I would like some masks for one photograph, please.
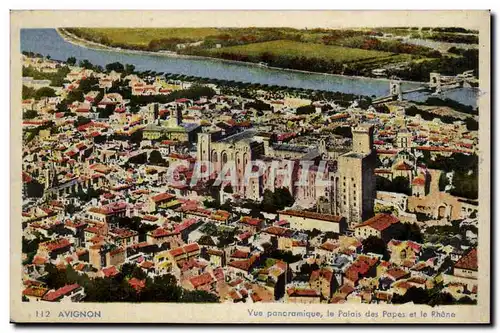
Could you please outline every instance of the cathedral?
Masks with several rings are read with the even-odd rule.
[[[265,189],[273,191],[278,188],[287,188],[294,197],[296,205],[306,209],[316,207],[318,212],[343,216],[351,227],[365,220],[373,215],[374,200],[376,195],[374,170],[376,158],[373,148],[373,127],[361,125],[352,129],[352,146],[348,151],[329,146],[323,141],[313,146],[276,143],[272,134],[259,132],[251,129],[228,136],[221,136],[220,132],[198,133],[197,148],[197,161],[210,162],[211,169],[208,173],[213,178],[226,171],[225,166],[231,164],[235,170],[236,182],[233,186],[234,193],[245,199],[260,200]],[[262,173],[243,182],[248,163],[252,165],[259,164],[262,169]]]

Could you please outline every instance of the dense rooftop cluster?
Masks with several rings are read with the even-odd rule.
[[[56,87],[50,79],[22,78],[26,95],[23,101],[23,214],[23,300],[61,301],[208,302],[384,303],[471,304],[477,300],[477,166],[478,132],[467,123],[475,117],[444,106],[424,106],[401,100],[372,105],[353,99],[346,107],[332,100],[299,98],[290,92],[253,89],[251,98],[228,92],[224,85],[176,80],[115,65],[105,69],[58,62],[43,58],[23,56],[23,66],[40,77],[61,75],[62,85]],[[369,176],[376,180],[376,196],[360,200],[374,209],[358,221],[337,212],[317,190],[278,186],[251,193],[231,185],[214,185],[213,175],[193,181],[200,148],[196,140],[208,133],[216,144],[231,146],[247,145],[265,161],[308,159],[314,162],[310,170],[318,173],[320,161],[327,160],[328,172],[336,173],[338,157],[361,161],[367,155],[353,147],[352,129],[363,125],[372,128],[373,173]],[[454,121],[442,122],[443,115],[454,117]]]

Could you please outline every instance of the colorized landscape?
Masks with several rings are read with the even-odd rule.
[[[478,88],[478,32],[460,28],[409,27],[350,29],[234,28],[83,28],[29,29],[21,30],[22,84],[22,255],[22,300],[26,302],[141,303],[159,302],[182,303],[406,304],[475,306],[478,299],[479,176],[479,127]],[[436,319],[450,315],[436,310]]]
[[[61,33],[69,38],[79,38],[109,47],[156,52],[174,52],[180,54],[204,56],[255,63],[276,67],[326,73],[378,77],[386,77],[397,76],[401,79],[415,81],[427,81],[430,73],[435,71],[448,75],[456,75],[468,70],[475,70],[477,75],[479,41],[477,31],[453,28],[424,28],[415,28],[337,29],[332,30],[324,29],[301,30],[288,28],[144,28],[137,29],[115,28],[70,28],[60,29]]]

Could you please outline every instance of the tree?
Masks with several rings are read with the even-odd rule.
[[[105,66],[106,70],[106,71],[110,72],[114,70],[116,72],[120,72],[120,73],[124,71],[125,69],[124,65],[119,62],[116,62],[108,64]]]
[[[26,196],[29,197],[33,197],[38,198],[43,197],[44,191],[45,188],[43,184],[41,184],[36,180],[32,180],[31,182],[27,183],[27,187]]]
[[[231,185],[229,184],[228,184],[224,187],[223,191],[228,194],[232,194],[233,193],[233,189]]]
[[[137,266],[135,264],[131,263],[124,263],[121,268],[121,273],[124,278],[128,278],[132,277],[132,274],[134,270]]]
[[[316,263],[310,264],[306,263],[302,265],[300,269],[300,273],[308,276],[314,271],[319,269],[318,263],[317,265]]]
[[[403,236],[397,239],[406,240],[410,240],[418,243],[422,243],[423,241],[423,237],[421,231],[419,227],[416,223],[405,223],[404,225]]]
[[[136,144],[140,144],[140,143],[142,140],[143,136],[143,132],[141,131],[134,131],[130,136],[130,142]]]
[[[215,294],[211,293],[201,290],[197,290],[191,291],[187,290],[183,290],[182,297],[181,295],[180,302],[183,303],[218,303],[219,301],[218,297]]]
[[[99,118],[108,118],[113,114],[115,109],[115,105],[111,104],[107,104],[104,108],[99,108]]]
[[[384,258],[388,258],[388,253],[386,243],[380,238],[373,236],[369,236],[369,237],[365,239],[362,241],[363,251],[365,253],[371,253],[380,254],[384,256]]]
[[[89,123],[92,121],[88,118],[84,117],[80,116],[78,116],[74,124],[76,128]]]
[[[155,277],[151,282],[148,278],[146,284],[146,288],[141,292],[140,299],[141,302],[177,302],[180,300],[182,293],[182,288],[178,287],[175,277],[169,274],[164,275]]]
[[[473,170],[472,173],[459,172],[455,172],[453,176],[453,182],[452,180],[453,187],[450,191],[450,194],[457,196],[464,197],[470,199],[478,199],[478,175],[477,170]]]
[[[157,150],[152,150],[149,157],[149,163],[152,164],[163,164],[165,161],[162,156],[160,152]]]
[[[439,191],[440,191],[444,192],[447,185],[448,185],[448,181],[446,176],[446,172],[442,172],[440,173],[439,182]]]
[[[82,91],[78,89],[74,90],[71,90],[67,95],[65,99],[65,100],[67,104],[71,104],[76,101],[78,102],[83,101],[84,97],[84,95]]]
[[[125,67],[125,73],[128,74],[132,74],[135,70],[135,66],[131,64],[126,64]]]
[[[44,97],[52,97],[56,96],[55,91],[55,90],[49,87],[43,87],[37,90],[36,91],[34,95],[35,99],[40,99]]]
[[[305,105],[307,106],[302,106],[297,108],[296,110],[296,114],[301,115],[307,114],[311,114],[315,112],[316,110],[315,106],[311,105]]]
[[[339,127],[334,128],[332,132],[334,134],[339,135],[345,138],[352,138],[352,134],[351,129],[350,127],[341,126],[337,126]]]
[[[147,275],[142,268],[141,268],[137,266],[133,269],[132,273],[132,277],[134,277],[140,280],[142,280],[146,279]]]
[[[92,76],[85,79],[80,80],[80,83],[78,89],[82,91],[85,94],[93,90],[99,89],[98,88],[98,86],[99,82],[97,78]]]
[[[91,63],[86,59],[79,61],[79,67],[81,67],[87,69],[93,69],[94,67],[92,63]]]
[[[405,177],[400,176],[393,178],[392,184],[393,192],[403,193],[404,194],[411,195],[411,191],[409,179]]]
[[[284,188],[278,188],[273,192],[267,189],[264,191],[263,198],[261,206],[263,211],[274,213],[278,210],[282,210],[286,207],[293,205],[294,201],[293,197],[290,193],[288,189]]]
[[[73,66],[75,65],[77,60],[76,59],[75,57],[67,57],[69,58],[65,61],[70,65]]]
[[[393,304],[401,304],[410,302],[414,302],[416,304],[426,304],[430,301],[430,297],[428,292],[425,289],[417,287],[410,287],[403,296],[397,295],[399,294],[394,294],[392,301]]]
[[[36,90],[32,88],[28,87],[24,85],[22,87],[22,98],[25,99],[29,99],[34,98],[34,97]]]
[[[147,158],[146,153],[142,153],[137,155],[136,155],[129,158],[129,163],[134,164],[144,164],[147,162]]]
[[[275,199],[275,205],[281,210],[285,208],[293,205],[295,200],[294,199],[290,192],[287,188],[277,188],[275,191],[274,195]]]
[[[473,305],[477,304],[477,300],[474,300],[472,299],[468,296],[464,296],[458,300],[457,303],[460,304],[468,304]]]
[[[73,214],[76,212],[76,208],[73,204],[69,204],[65,206],[65,213],[72,215]]]
[[[431,298],[427,304],[432,305],[430,306],[445,305],[451,305],[455,304],[455,300],[451,294],[447,292],[438,292],[432,297]]]
[[[34,110],[26,110],[23,114],[23,119],[31,119],[35,118],[38,114],[38,112]]]
[[[52,289],[57,289],[62,287],[68,284],[68,282],[65,271],[64,270],[60,270],[54,265],[50,263],[49,263],[45,265],[45,270],[47,273],[46,278],[45,276],[45,281],[48,287]]]

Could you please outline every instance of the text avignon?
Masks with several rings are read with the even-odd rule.
[[[61,318],[101,318],[101,311],[90,310],[86,311],[80,310],[81,311],[76,310],[70,311],[71,310],[66,310],[64,311],[60,311],[58,317]]]

